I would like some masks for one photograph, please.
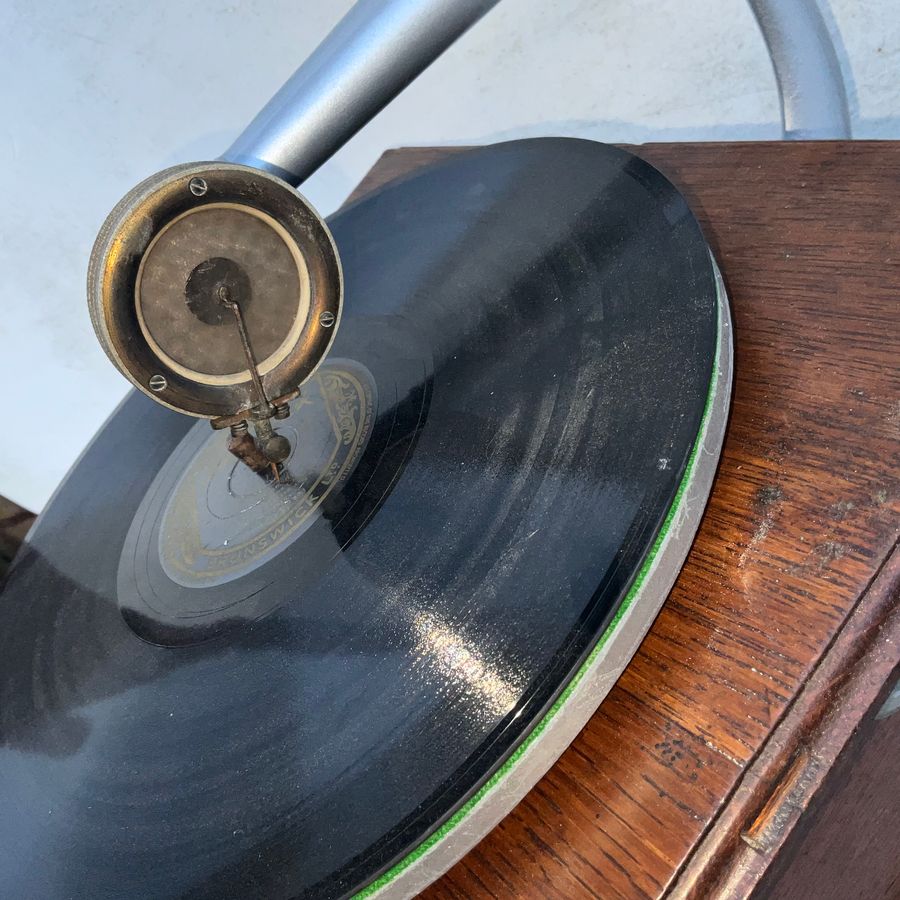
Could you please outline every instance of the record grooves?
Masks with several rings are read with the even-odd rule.
[[[130,397],[86,452],[42,516],[0,596],[0,846],[0,893],[48,897],[339,897],[361,889],[420,847],[512,756],[568,684],[620,608],[684,485],[717,365],[722,299],[706,243],[682,197],[657,171],[625,151],[583,141],[544,138],[464,152],[368,196],[330,220],[346,274],[344,319],[326,364],[292,411],[296,447],[291,482],[277,486],[249,481],[223,461],[209,432],[139,395]]]

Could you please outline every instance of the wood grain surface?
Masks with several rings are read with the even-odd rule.
[[[900,566],[886,566],[900,533],[900,241],[896,232],[900,199],[900,143],[649,144],[633,150],[663,171],[681,189],[698,218],[723,270],[735,317],[736,375],[732,415],[717,481],[695,545],[669,599],[633,661],[591,722],[548,774],[480,845],[426,892],[427,897],[584,897],[735,896],[750,893],[781,841],[752,848],[754,822],[762,830],[805,779],[804,749],[816,727],[824,727],[841,659],[861,660],[896,603]],[[457,149],[420,148],[386,153],[353,198]],[[762,860],[756,875],[737,885],[729,876],[748,848]],[[839,637],[882,569],[882,577],[859,626],[839,645]],[[900,648],[885,646],[880,672],[895,671]]]
[[[871,728],[853,737],[860,742],[859,750],[842,759],[828,775],[834,789],[823,791],[814,809],[808,811],[809,828],[801,830],[791,852],[783,853],[760,887],[759,895],[770,900],[845,900],[863,895],[869,900],[896,900],[900,895],[900,854],[898,844],[900,833],[900,777],[896,774],[900,755],[900,714],[878,721],[873,719]]]
[[[15,552],[22,541],[35,518],[34,514],[22,508],[7,498],[0,496],[0,578],[2,578]]]

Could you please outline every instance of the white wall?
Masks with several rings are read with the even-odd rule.
[[[31,421],[35,436],[0,441],[0,493],[38,510],[86,443],[126,391],[126,382],[110,365],[94,339],[84,300],[84,275],[93,238],[110,207],[137,181],[168,164],[216,157],[351,4],[348,0],[119,0],[112,2],[7,0],[0,10],[0,91],[3,127],[0,136],[0,379],[6,418],[18,426]],[[770,139],[780,136],[775,86],[764,46],[744,0],[505,0],[308,182],[303,190],[324,213],[333,211],[385,148],[407,144],[476,143],[540,134],[576,135],[607,141]],[[850,90],[855,137],[900,136],[900,21],[895,0],[831,0],[826,12]],[[47,412],[35,417],[36,398]]]

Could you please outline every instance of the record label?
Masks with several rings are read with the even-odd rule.
[[[326,497],[343,484],[364,450],[371,432],[376,401],[375,381],[365,367],[349,360],[328,360],[305,387],[302,396],[292,404],[292,415],[277,427],[291,442],[292,455],[285,463],[282,481],[266,480],[249,469],[227,451],[227,432],[211,432],[205,422],[196,424],[161,471],[158,479],[162,484],[171,483],[172,474],[181,471],[184,459],[191,456],[164,509],[159,532],[159,556],[164,573],[174,582],[188,588],[219,586],[248,574],[283,551],[310,527]]]

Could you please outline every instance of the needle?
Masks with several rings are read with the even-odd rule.
[[[259,408],[253,422],[255,432],[264,454],[270,462],[276,483],[281,481],[278,464],[287,459],[291,451],[290,443],[284,436],[275,433],[268,418],[276,412],[266,396],[251,346],[240,306],[232,297],[227,286],[221,283],[217,289],[216,295],[220,302],[231,310],[235,318],[242,346],[256,394]]]
[[[242,347],[261,409],[265,413],[271,412],[271,406],[266,396],[257,365],[251,346],[241,310],[239,304],[231,298],[230,291],[226,285],[220,285],[217,290],[217,296],[220,301],[231,310],[235,318],[241,341]]]

